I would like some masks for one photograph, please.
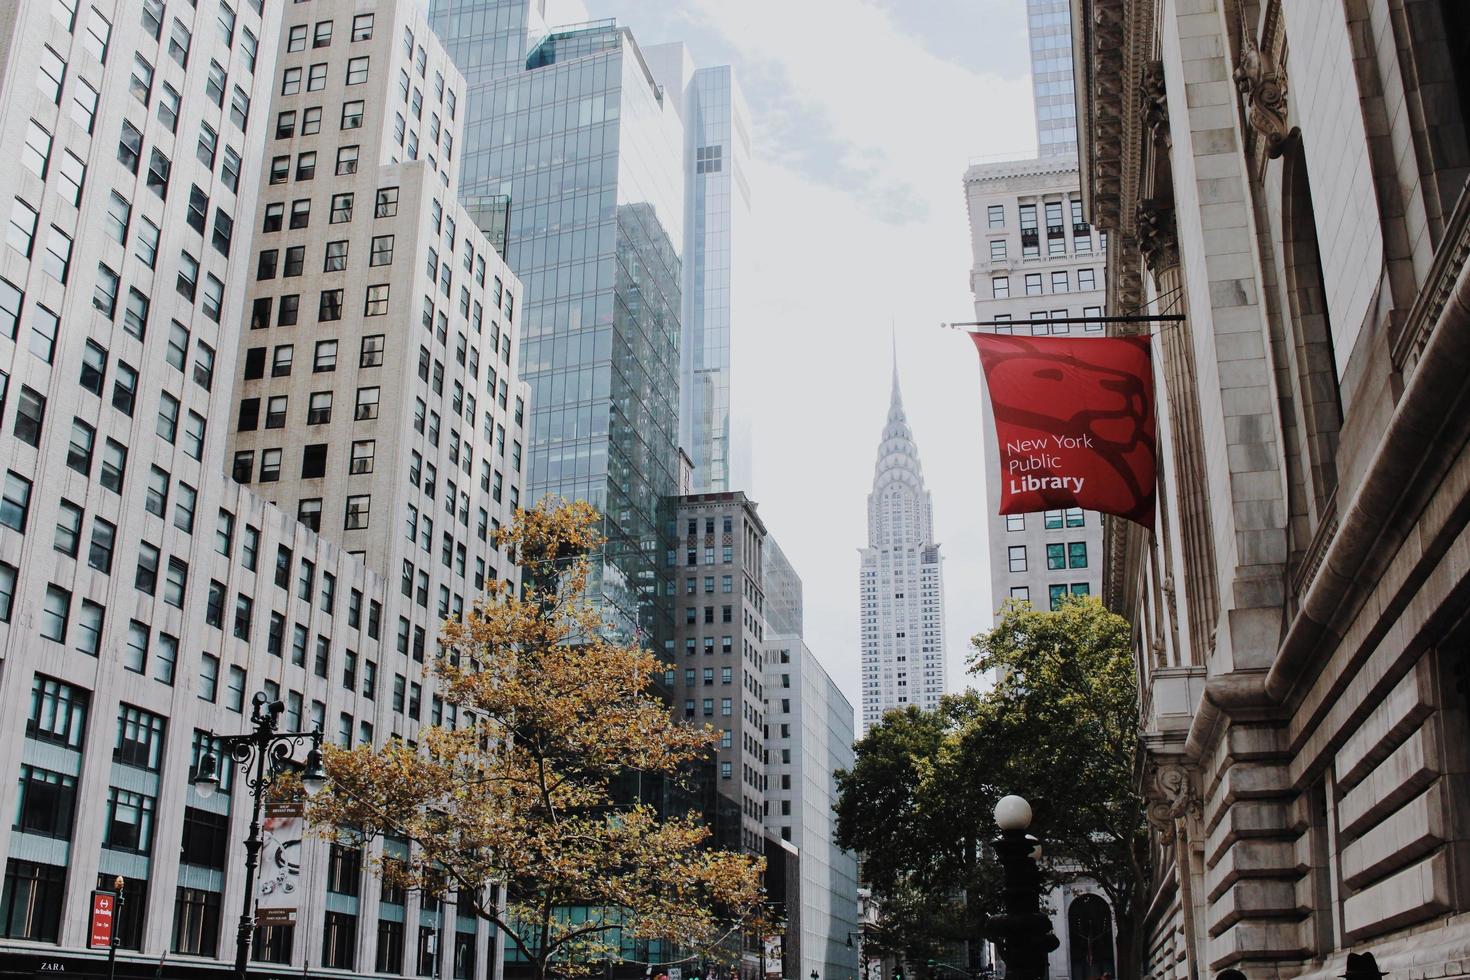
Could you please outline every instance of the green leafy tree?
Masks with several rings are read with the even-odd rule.
[[[857,744],[854,768],[839,774],[838,841],[863,854],[863,875],[880,901],[879,943],[897,955],[920,964],[948,944],[979,937],[986,915],[998,911],[999,870],[983,844],[996,836],[992,813],[997,799],[1014,792],[1030,800],[1054,877],[1072,867],[1096,880],[1115,911],[1119,975],[1136,976],[1142,936],[1134,924],[1144,907],[1148,877],[1144,806],[1134,789],[1137,734],[1136,686],[1127,623],[1091,599],[1073,599],[1054,612],[1039,611],[1024,603],[1008,603],[993,630],[976,637],[971,673],[996,672],[991,690],[944,698],[938,710],[891,712]]]

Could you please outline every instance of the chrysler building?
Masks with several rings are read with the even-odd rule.
[[[872,490],[868,499],[868,543],[862,550],[859,588],[862,661],[862,734],[881,719],[884,712],[914,704],[926,709],[936,708],[945,688],[943,589],[940,550],[934,539],[931,497],[925,486],[916,446],[904,412],[895,357],[890,407],[879,448]]]

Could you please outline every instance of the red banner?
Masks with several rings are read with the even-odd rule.
[[[95,891],[92,894],[92,903],[89,942],[89,948],[107,948],[111,943],[113,935],[117,896],[111,892]]]
[[[1000,462],[1001,515],[1079,507],[1122,517],[1152,529],[1155,509],[1155,412],[1150,351],[1147,337],[1083,338],[972,334],[987,382],[994,415]]]

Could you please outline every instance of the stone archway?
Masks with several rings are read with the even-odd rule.
[[[1116,977],[1114,930],[1110,907],[1100,895],[1088,893],[1075,897],[1068,908],[1069,968],[1072,980],[1093,980],[1106,971]]]

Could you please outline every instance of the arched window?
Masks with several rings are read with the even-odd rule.
[[[1068,913],[1069,956],[1072,980],[1096,980],[1104,971],[1116,976],[1113,932],[1110,908],[1101,896],[1089,893],[1077,897],[1071,902]]]

